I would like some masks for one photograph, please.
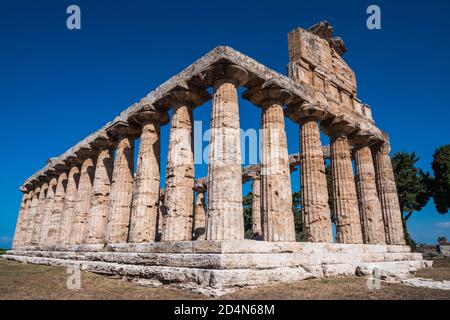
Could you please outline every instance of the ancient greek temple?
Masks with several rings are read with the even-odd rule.
[[[296,281],[308,278],[358,274],[371,275],[377,267],[386,278],[406,274],[431,264],[405,245],[400,208],[390,157],[389,137],[375,125],[370,107],[357,98],[355,74],[342,58],[346,48],[342,39],[333,35],[333,28],[325,21],[306,29],[296,28],[288,34],[289,63],[287,76],[278,73],[230,47],[217,47],[127,109],[113,120],[58,157],[50,159],[45,167],[26,180],[20,189],[23,193],[13,247],[4,258],[30,263],[72,267],[107,275],[120,275],[142,284],[177,286],[214,294],[242,286]],[[256,106],[254,115],[261,118],[260,164],[242,168],[241,162],[238,90],[244,88],[242,96]],[[208,171],[207,177],[196,178],[194,170],[193,111],[212,99]],[[303,241],[296,241],[292,203],[291,174],[300,174]],[[244,239],[244,226],[242,184],[252,180],[252,239]],[[298,123],[300,143],[298,154],[288,155],[285,121]],[[332,204],[330,209],[324,159],[331,162]],[[160,144],[160,127],[171,126],[168,147]],[[160,168],[161,147],[167,147],[167,168]],[[134,143],[140,138],[136,171],[134,167]],[[322,145],[321,132],[329,137],[330,145]],[[161,188],[161,171],[165,172],[165,188]],[[335,232],[334,238],[330,210],[334,212]]]

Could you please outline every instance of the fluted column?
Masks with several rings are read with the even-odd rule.
[[[261,201],[261,178],[259,174],[252,177],[252,220],[251,218],[252,224],[252,238],[257,239],[262,239],[262,224]]]
[[[25,212],[27,208],[27,203],[30,193],[23,191],[24,193],[23,194],[18,217],[15,230],[12,247],[15,248],[18,246],[22,245],[23,233],[23,229],[24,219],[26,214]]]
[[[207,94],[201,94],[201,91],[191,89],[187,90],[183,89],[178,89],[169,93],[167,98],[173,110],[170,133],[166,177],[165,200],[164,204],[167,211],[165,216],[164,227],[162,235],[162,241],[183,241],[192,240],[194,197],[194,157],[193,134],[193,109],[205,101]]]
[[[134,139],[135,131],[131,132],[128,126],[115,128],[115,135],[117,136],[118,144],[116,150],[116,155],[114,163],[113,176],[110,197],[110,205],[108,215],[106,238],[106,243],[126,243],[128,239],[129,226],[132,200],[133,181],[134,169]]]
[[[87,226],[85,230],[84,243],[91,244],[100,244],[105,243],[105,237],[109,204],[109,200],[113,169],[113,161],[114,155],[112,150],[107,147],[102,147],[99,152],[97,158],[93,185],[89,212],[88,217]]]
[[[384,221],[387,243],[390,244],[404,245],[405,241],[404,237],[402,219],[398,197],[391,160],[389,155],[390,151],[390,146],[387,142],[382,145],[375,148],[374,151],[374,159],[378,193],[380,200]]]
[[[75,203],[77,192],[80,175],[80,171],[77,165],[73,165],[70,170],[68,174],[67,184],[63,207],[63,213],[61,218],[61,222],[57,233],[58,235],[57,244],[65,245],[70,243],[71,230],[73,225],[75,221]]]
[[[135,116],[135,120],[142,125],[139,150],[137,164],[136,176],[133,185],[133,195],[129,235],[129,242],[133,243],[148,242],[152,242],[156,240],[158,229],[158,215],[160,192],[160,126],[167,123],[169,119],[167,113],[163,112],[147,110],[141,112]]]
[[[48,245],[49,243],[48,235],[48,231],[50,227],[51,219],[53,211],[55,196],[55,191],[57,183],[57,178],[52,178],[49,183],[45,201],[44,210],[41,227],[39,239],[39,245]]]
[[[386,244],[386,239],[384,229],[381,207],[376,187],[376,181],[373,161],[371,151],[369,147],[363,147],[355,150],[356,182],[360,211],[362,230],[364,243],[373,244]]]
[[[48,239],[47,244],[56,244],[58,239],[60,226],[62,218],[64,206],[64,201],[67,182],[67,173],[64,172],[59,175],[58,179],[55,192],[53,209],[50,220],[49,227],[47,231],[47,237]]]
[[[292,209],[292,196],[289,159],[283,109],[282,105],[286,104],[290,101],[292,97],[291,93],[278,87],[269,81],[262,85],[264,86],[260,89],[253,89],[245,93],[255,105],[261,106],[262,110],[261,126],[262,130],[261,139],[261,148],[260,152],[261,158],[261,201],[262,235],[265,241],[296,241],[294,221],[294,217]]]
[[[330,150],[332,178],[333,184],[333,204],[336,221],[336,241],[339,243],[362,243],[361,225],[354,177],[352,163],[349,148],[349,144],[346,136],[337,135],[331,138]]]
[[[32,243],[33,232],[35,224],[36,215],[36,211],[39,203],[39,198],[40,188],[38,187],[34,189],[31,201],[30,202],[30,207],[28,217],[27,227],[25,235],[23,242],[24,245],[31,245]]]
[[[40,188],[38,203],[36,208],[36,212],[34,221],[35,221],[33,228],[32,239],[31,244],[35,245],[39,244],[41,227],[44,214],[46,199],[46,194],[48,189],[48,185],[47,183],[43,183]]]
[[[300,169],[302,212],[304,239],[310,242],[327,242],[331,243],[333,240],[331,224],[330,211],[328,201],[328,193],[323,154],[320,138],[320,133],[317,118],[305,118],[301,125],[300,134],[300,150],[301,154]]]
[[[194,226],[193,228],[194,240],[204,240],[205,238],[206,213],[204,193],[204,191],[198,191],[195,201],[194,212]]]
[[[69,244],[82,244],[84,237],[87,224],[91,201],[93,177],[94,177],[95,164],[91,156],[84,160],[81,168],[78,188],[75,200],[73,220],[70,233],[70,237]]]
[[[244,228],[242,198],[242,181],[239,114],[237,91],[238,85],[246,82],[248,75],[244,69],[234,65],[219,65],[212,69],[214,79],[213,83],[214,87],[213,103],[211,115],[211,123],[209,159],[207,185],[208,195],[208,213],[206,235],[206,240],[236,240],[244,238]]]

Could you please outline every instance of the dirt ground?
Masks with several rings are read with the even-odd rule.
[[[81,273],[81,290],[68,290],[66,283],[69,276],[65,268],[23,264],[0,259],[0,300],[19,299],[122,299],[213,299],[199,294],[163,288],[151,288],[141,287],[123,280],[109,278],[99,275],[85,272]],[[347,277],[307,280],[296,283],[263,286],[256,288],[245,288],[228,295],[220,297],[220,299],[261,299],[266,300],[289,299],[438,299],[450,300],[450,290],[439,290],[413,287],[397,284],[381,283],[381,289],[368,289],[366,277]],[[422,270],[417,274],[418,277],[429,278],[437,280],[450,280],[450,258],[436,259],[432,269]]]

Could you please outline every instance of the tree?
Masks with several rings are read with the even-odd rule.
[[[443,236],[439,236],[437,240],[439,242],[437,243],[442,242],[447,242],[447,240],[448,242],[447,237]]]
[[[334,213],[333,194],[332,177],[331,170],[331,166],[330,164],[325,162],[325,171],[327,183],[328,197],[328,206],[329,204],[331,223],[336,223],[335,215]]]
[[[301,191],[297,191],[292,194],[293,205],[292,203],[292,209],[294,216],[294,223],[295,227],[296,239],[298,241],[302,241],[303,239],[302,226],[301,203]]]
[[[420,211],[427,203],[431,195],[431,185],[432,179],[429,174],[416,167],[416,165],[419,159],[415,153],[397,152],[392,158],[392,163],[399,200],[400,207],[402,214],[403,225],[405,234],[405,239],[408,244],[413,245],[414,244],[407,230],[407,221],[411,216],[414,211]]]
[[[252,232],[252,211],[253,197],[252,192],[250,192],[245,196],[243,198],[243,202],[244,220],[245,238],[247,239],[251,239],[253,235]]]
[[[433,156],[432,167],[434,174],[434,179],[432,183],[432,194],[436,209],[439,213],[444,214],[448,212],[450,208],[450,145],[446,145],[439,148],[437,148]]]

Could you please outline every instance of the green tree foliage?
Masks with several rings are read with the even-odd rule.
[[[253,201],[252,192],[250,192],[245,196],[243,198],[244,217],[245,239],[252,239],[253,236],[252,231],[252,209]],[[294,192],[292,195],[293,200],[293,204],[292,209],[294,216],[295,229],[297,241],[302,240],[302,228],[301,207],[300,205],[301,201],[300,196],[301,198],[300,192]]]
[[[402,217],[406,242],[413,247],[415,243],[411,238],[408,232],[406,223],[414,211],[420,211],[427,203],[431,195],[431,185],[432,179],[429,174],[416,167],[416,165],[419,159],[415,153],[397,152],[392,158],[392,163],[399,200],[400,208],[402,213]]]
[[[436,209],[439,213],[444,214],[448,212],[450,208],[450,145],[446,145],[439,148],[437,148],[433,156],[432,167],[434,174],[434,179],[432,183],[432,194]]]
[[[442,242],[447,242],[447,240],[448,242],[447,237],[443,236],[439,236],[437,240],[439,242],[437,243]]]
[[[244,218],[245,238],[247,239],[251,239],[253,235],[252,232],[252,207],[253,199],[252,192],[250,192],[245,196],[243,198],[243,204]]]
[[[334,211],[333,198],[332,180],[331,169],[331,165],[326,163],[325,164],[325,171],[327,183],[328,195],[328,201],[330,212],[331,218],[331,222],[334,223],[336,222]]]

